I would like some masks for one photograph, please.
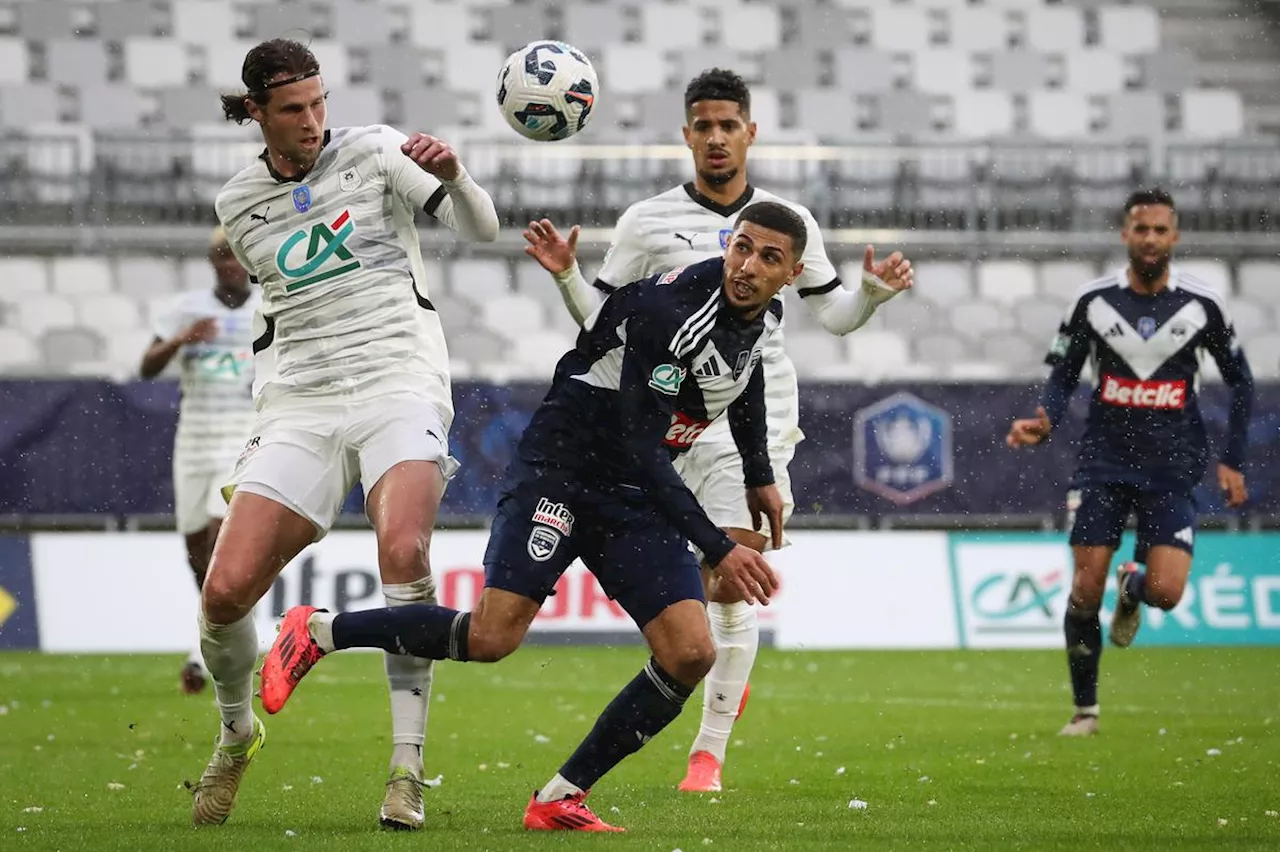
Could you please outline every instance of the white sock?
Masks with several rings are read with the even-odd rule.
[[[307,623],[308,631],[312,638],[326,654],[335,651],[332,626],[335,614],[328,612],[316,611],[309,617]]]
[[[253,672],[258,654],[258,643],[252,613],[229,625],[209,624],[201,613],[199,620],[201,635],[201,649],[206,669],[214,684],[216,701],[222,720],[220,735],[222,744],[235,744],[247,741],[253,735],[253,717],[251,703],[253,688]]]
[[[434,661],[406,655],[385,654],[385,666],[390,692],[393,752],[391,759],[391,768],[406,767],[422,775],[422,757],[433,676]],[[429,576],[408,584],[387,584],[382,587],[387,607],[396,607],[422,603],[433,604],[437,603],[435,581]]]
[[[565,798],[583,793],[583,790],[570,782],[561,775],[557,773],[538,793],[536,797],[539,802],[546,802],[559,801]]]
[[[723,764],[730,733],[757,654],[759,642],[759,628],[756,610],[747,602],[723,603],[709,602],[707,608],[712,637],[716,650],[716,661],[704,681],[704,707],[701,725],[690,752],[707,751]]]

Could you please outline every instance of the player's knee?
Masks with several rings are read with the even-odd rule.
[[[1106,578],[1104,573],[1101,577],[1095,576],[1093,572],[1077,571],[1073,580],[1071,597],[1079,606],[1089,609],[1095,609],[1100,606],[1103,598]]]
[[[255,603],[244,591],[228,581],[226,572],[216,572],[206,577],[201,589],[201,604],[206,620],[211,623],[224,625],[234,623],[252,612]]]
[[[694,641],[680,643],[665,651],[662,656],[657,658],[660,666],[674,678],[682,683],[694,685],[702,681],[711,669],[716,659],[716,651],[709,635]]]
[[[500,661],[515,651],[522,641],[523,633],[511,630],[493,630],[477,631],[473,629],[469,635],[468,644],[468,659],[473,662],[483,662],[490,663]]]
[[[413,581],[425,575],[429,569],[429,538],[417,529],[404,533],[395,533],[387,535],[379,545],[379,561],[384,581],[400,583]]]
[[[1185,581],[1176,579],[1147,576],[1145,600],[1148,606],[1168,611],[1177,606],[1181,601],[1185,588]]]

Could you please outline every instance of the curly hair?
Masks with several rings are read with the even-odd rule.
[[[1131,193],[1126,200],[1123,212],[1127,216],[1135,206],[1159,205],[1168,207],[1176,212],[1174,200],[1168,192],[1158,187],[1146,189],[1140,189]]]
[[[242,64],[241,79],[248,90],[244,93],[220,95],[220,99],[225,119],[242,124],[252,119],[244,102],[250,98],[261,107],[267,104],[271,88],[319,74],[320,70],[319,63],[309,48],[301,42],[279,38],[262,42],[248,51]],[[280,80],[274,79],[283,74],[289,77]]]
[[[745,80],[738,74],[730,70],[718,68],[713,68],[704,71],[688,83],[684,98],[686,114],[690,113],[693,105],[698,102],[710,100],[731,101],[737,103],[744,116],[750,115],[750,90]]]

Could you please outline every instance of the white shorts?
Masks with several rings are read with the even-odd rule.
[[[733,444],[695,442],[689,450],[675,460],[674,464],[677,471],[713,523],[722,528],[753,529],[752,519],[746,503],[745,487],[741,458]],[[788,468],[794,454],[794,447],[771,447],[770,456],[776,485],[784,501],[784,522],[790,518],[795,508]],[[766,518],[761,531],[767,537],[772,533]]]
[[[359,479],[367,495],[390,468],[403,461],[435,461],[448,481],[458,469],[458,462],[449,455],[444,419],[438,407],[426,397],[397,393],[355,404],[344,401],[318,400],[267,407],[261,411],[225,493],[240,489],[277,501],[309,520],[317,529],[316,541],[323,537],[334,523],[352,487]]]
[[[192,466],[184,463],[179,456],[175,456],[173,473],[175,526],[179,532],[185,536],[203,531],[208,525],[211,518],[220,519],[225,516],[227,506],[220,490],[222,485],[227,482],[232,466],[228,464],[220,467]]]

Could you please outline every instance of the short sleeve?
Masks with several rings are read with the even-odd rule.
[[[622,214],[615,227],[612,241],[596,279],[615,289],[647,277],[652,271],[648,269],[649,255],[644,245],[643,236],[639,228],[639,215],[634,204]]]

